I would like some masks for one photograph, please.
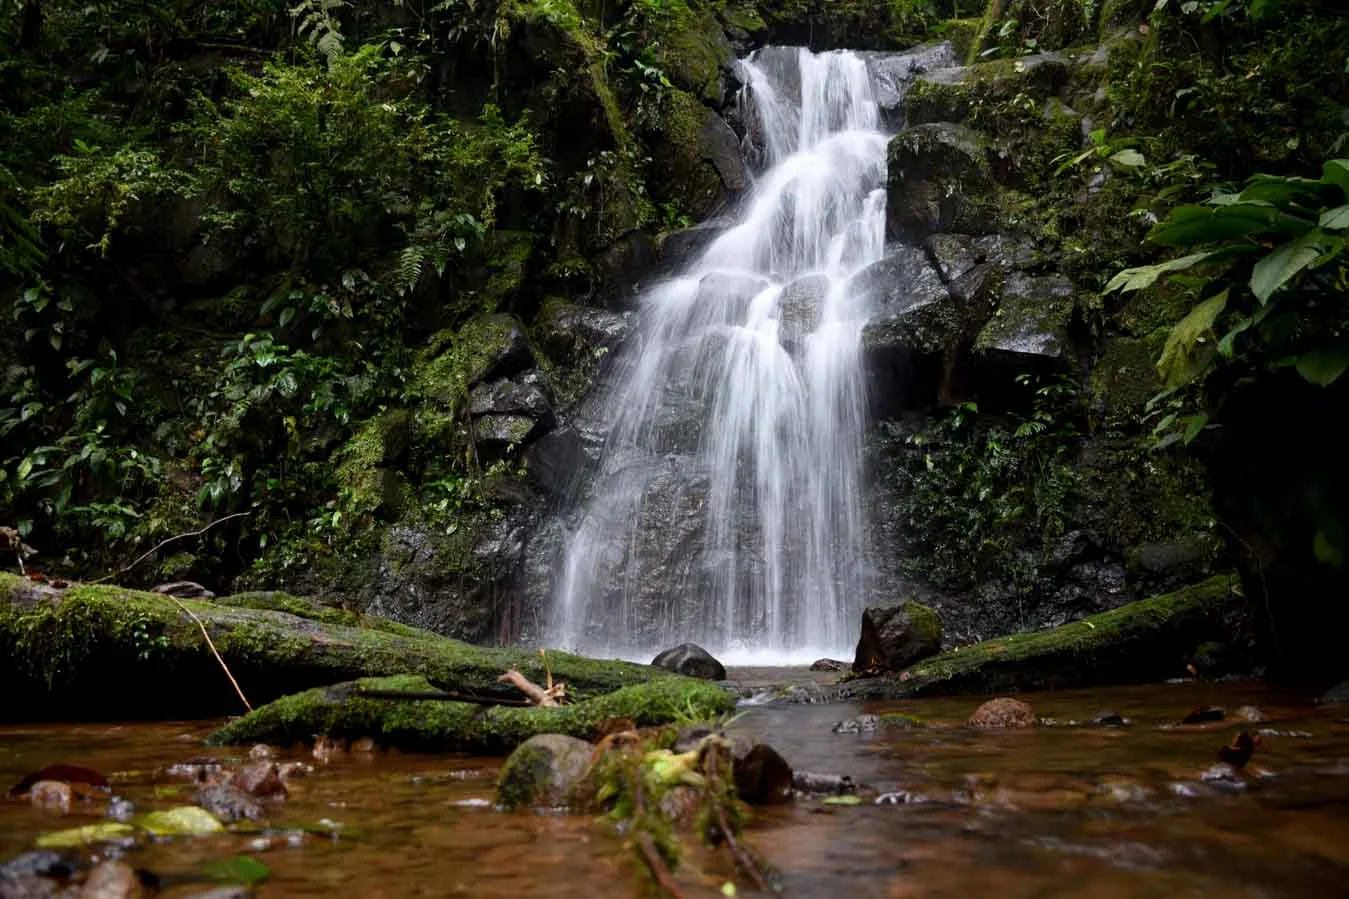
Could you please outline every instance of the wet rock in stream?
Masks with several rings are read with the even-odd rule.
[[[968,726],[978,728],[1027,728],[1036,726],[1036,719],[1033,709],[1027,704],[1018,700],[1004,697],[992,699],[979,706],[966,722]]]
[[[509,810],[533,806],[555,807],[568,804],[589,769],[594,747],[584,740],[559,734],[544,734],[531,737],[513,751],[503,766],[498,780],[496,795],[499,804]]]

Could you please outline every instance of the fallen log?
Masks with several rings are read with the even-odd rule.
[[[1126,605],[1052,629],[1015,634],[969,645],[923,660],[894,675],[849,681],[838,688],[842,699],[892,699],[934,695],[983,694],[1149,682],[1183,675],[1189,654],[1203,641],[1230,638],[1229,620],[1240,616],[1245,603],[1234,575],[1215,575],[1201,583]]]
[[[0,720],[213,717],[245,710],[203,637],[204,628],[245,694],[256,705],[308,688],[366,677],[407,674],[424,676],[429,688],[493,699],[519,700],[519,693],[510,685],[498,683],[499,675],[510,668],[541,681],[548,675],[540,655],[530,650],[478,647],[382,619],[364,617],[281,594],[249,595],[236,603],[228,597],[212,601],[181,599],[109,586],[76,586],[60,590],[9,574],[0,574],[0,683],[5,686]],[[546,664],[577,701],[670,675],[661,669],[619,661],[599,661],[550,650]]]

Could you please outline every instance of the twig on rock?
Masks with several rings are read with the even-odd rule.
[[[224,671],[234,689],[248,711],[253,711],[253,707],[247,699],[227,665],[217,650],[202,621],[176,597],[169,594],[162,594],[173,602],[197,624],[211,652]]]
[[[541,707],[559,707],[566,694],[565,684],[561,682],[554,684],[549,673],[547,687],[542,687],[532,682],[516,669],[511,668],[498,677],[498,682],[510,683],[527,696],[533,705]]]

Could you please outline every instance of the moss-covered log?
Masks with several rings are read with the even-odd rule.
[[[202,717],[244,711],[187,609],[198,617],[249,699],[256,704],[317,686],[366,677],[404,674],[419,675],[438,688],[519,699],[513,688],[495,681],[504,668],[515,667],[537,682],[546,677],[539,654],[525,650],[478,647],[391,622],[355,616],[282,594],[254,594],[237,600],[197,601],[107,586],[81,586],[59,591],[0,573],[0,682],[5,688],[0,720],[45,718]],[[570,695],[580,700],[670,675],[652,667],[617,661],[599,661],[551,651],[546,658],[555,678],[567,683]]]
[[[562,734],[587,739],[595,738],[600,722],[621,717],[643,727],[680,720],[700,721],[734,710],[734,701],[724,690],[706,682],[684,677],[665,677],[557,708],[486,707],[454,702],[421,699],[408,701],[360,696],[360,690],[424,692],[434,687],[425,677],[405,676],[370,678],[328,688],[316,688],[273,701],[211,735],[214,743],[264,742],[281,745],[310,740],[316,733],[342,738],[372,737],[379,745],[413,750],[503,753],[537,734]]]
[[[1241,613],[1242,603],[1237,579],[1220,574],[1191,587],[1133,603],[1050,630],[1012,635],[967,646],[920,662],[898,676],[858,681],[843,686],[843,693],[859,698],[894,698],[950,694],[979,694],[1105,685],[1159,679],[1183,674],[1188,656],[1203,641],[1225,636],[1224,621]]]

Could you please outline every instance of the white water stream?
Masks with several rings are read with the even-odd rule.
[[[861,502],[865,388],[859,349],[868,309],[845,288],[850,277],[883,254],[886,139],[864,58],[845,51],[816,54],[794,48],[767,48],[742,62],[743,102],[761,140],[766,169],[756,181],[739,222],[716,239],[686,272],[650,290],[642,300],[637,337],[620,364],[608,406],[611,425],[597,477],[570,536],[563,575],[554,597],[551,642],[567,649],[648,660],[654,652],[685,640],[699,643],[728,663],[790,663],[825,656],[850,657],[864,597],[865,534]]]

